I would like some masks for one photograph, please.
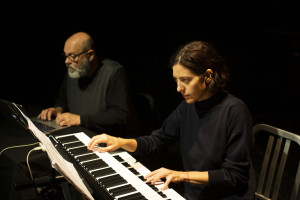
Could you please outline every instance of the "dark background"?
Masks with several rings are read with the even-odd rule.
[[[300,89],[299,76],[300,68],[300,18],[296,6],[286,1],[274,1],[270,3],[250,3],[242,5],[232,4],[218,4],[209,6],[187,3],[178,3],[179,7],[163,7],[159,5],[118,5],[118,10],[116,5],[95,5],[89,2],[88,10],[80,4],[73,3],[66,7],[62,8],[58,5],[35,5],[35,9],[23,9],[22,5],[3,8],[9,10],[2,19],[2,65],[0,74],[1,84],[0,98],[23,104],[31,114],[36,114],[42,108],[51,106],[66,69],[62,55],[64,42],[71,34],[80,31],[85,31],[91,34],[97,42],[98,49],[103,51],[109,57],[118,61],[126,67],[131,86],[134,92],[146,92],[152,94],[158,107],[162,120],[170,113],[183,98],[176,91],[176,86],[173,80],[171,71],[168,67],[168,59],[178,46],[192,40],[204,40],[213,44],[227,61],[232,73],[232,79],[229,85],[229,91],[246,102],[252,112],[255,123],[267,123],[300,134],[300,119],[299,115]]]

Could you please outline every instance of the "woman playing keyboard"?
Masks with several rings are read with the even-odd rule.
[[[223,59],[211,45],[202,41],[195,41],[185,45],[177,51],[171,59],[171,65],[174,79],[177,84],[177,91],[181,93],[184,99],[172,113],[167,118],[160,129],[152,131],[151,135],[139,137],[135,139],[126,139],[112,136],[105,134],[94,136],[88,145],[88,149],[92,150],[97,143],[106,143],[107,147],[98,148],[98,152],[104,152],[116,150],[120,147],[128,151],[138,153],[142,155],[147,155],[161,151],[167,144],[172,143],[178,139],[180,140],[181,153],[184,169],[177,171],[171,169],[161,168],[152,172],[145,177],[146,182],[150,182],[154,184],[163,178],[166,180],[163,189],[167,188],[170,182],[185,182],[185,198],[194,200],[199,199],[207,199],[211,200],[218,199],[254,199],[255,185],[255,178],[250,153],[252,145],[252,122],[251,115],[245,103],[225,90],[226,83],[229,81],[229,73]]]

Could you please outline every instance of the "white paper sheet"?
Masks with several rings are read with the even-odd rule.
[[[19,109],[19,110],[27,121],[28,122],[28,126],[29,128],[38,140],[45,146],[47,154],[51,162],[52,167],[62,174],[68,181],[72,184],[83,194],[89,199],[94,200],[94,199],[89,191],[83,182],[73,164],[65,160],[56,149],[48,137],[38,129],[26,115]]]

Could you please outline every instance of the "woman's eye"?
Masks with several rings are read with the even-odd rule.
[[[186,83],[190,81],[190,79],[188,78],[182,78],[181,81]]]

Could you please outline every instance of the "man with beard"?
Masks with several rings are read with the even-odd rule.
[[[67,125],[80,125],[96,132],[108,132],[117,135],[124,135],[125,132],[130,133],[134,133],[137,126],[135,112],[131,104],[129,88],[125,68],[119,63],[113,60],[106,58],[101,58],[97,54],[94,41],[89,34],[82,32],[78,32],[69,37],[66,41],[64,47],[65,62],[69,72],[65,76],[56,101],[54,107],[44,109],[37,117],[43,120],[51,120],[56,117],[56,123],[62,126]]]

